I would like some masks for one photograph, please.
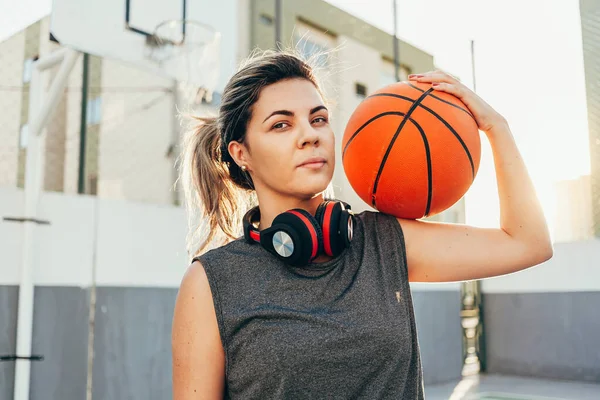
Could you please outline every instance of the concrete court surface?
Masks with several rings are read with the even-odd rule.
[[[600,400],[600,381],[598,384],[568,381],[558,381],[530,378],[495,375],[480,375],[465,378],[459,382],[425,386],[425,400],[432,400]]]

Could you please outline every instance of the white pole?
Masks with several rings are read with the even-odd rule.
[[[21,274],[18,305],[16,345],[16,355],[23,357],[31,356],[32,333],[34,298],[33,264],[35,249],[35,236],[37,225],[37,208],[43,185],[44,145],[43,128],[54,111],[60,97],[66,86],[69,74],[75,64],[79,53],[72,50],[65,49],[55,52],[44,58],[34,62],[30,86],[29,116],[29,130],[27,140],[27,155],[25,177],[25,200],[24,215],[27,219],[24,223]],[[29,399],[30,383],[30,359],[17,359],[15,365],[14,400],[25,400]],[[46,81],[44,71],[62,61],[61,66],[46,98],[44,102]]]
[[[58,101],[67,84],[68,76],[73,68],[78,57],[79,53],[68,48],[63,54],[61,67],[57,73],[48,92],[48,101],[45,102],[39,111],[39,115],[34,115],[35,118],[32,125],[30,125],[30,130],[29,134],[37,136],[40,135],[42,129],[46,124],[58,105]],[[38,65],[40,72],[47,68],[51,68],[53,64],[40,60],[43,62]],[[54,63],[58,63],[62,60],[58,58],[54,58]]]
[[[66,54],[74,51],[70,49],[65,47],[64,47],[44,56],[44,57],[37,60],[35,64],[40,71],[43,71],[54,66],[59,63],[65,58]]]

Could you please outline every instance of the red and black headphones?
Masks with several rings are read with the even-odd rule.
[[[349,204],[339,201],[327,200],[320,204],[314,217],[306,211],[301,209],[292,209],[278,215],[269,228],[259,231],[254,224],[260,220],[260,211],[257,205],[246,213],[243,220],[245,240],[249,243],[257,243],[283,261],[291,265],[298,266],[305,265],[312,261],[320,254],[324,254],[335,257],[348,247],[352,239],[353,233],[353,217]]]

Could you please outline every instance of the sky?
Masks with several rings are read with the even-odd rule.
[[[474,40],[475,74],[477,93],[508,120],[535,186],[551,228],[556,211],[554,186],[557,181],[572,179],[589,174],[589,148],[580,18],[578,0],[501,0],[398,0],[398,37],[432,54],[437,67],[459,77],[468,87],[473,88],[473,70],[471,60],[471,40]],[[479,173],[466,198],[467,222],[479,226],[498,226],[499,211],[492,154],[486,138],[482,136],[482,158]],[[360,17],[388,32],[393,33],[392,0],[355,1],[351,0],[326,0],[343,10]]]
[[[475,40],[475,72],[478,94],[506,117],[526,163],[551,226],[556,212],[554,186],[556,182],[589,174],[589,152],[581,37],[578,0],[398,0],[398,37],[432,54],[437,67],[459,77],[468,87],[473,88],[471,48],[471,40]],[[482,146],[482,159],[478,175],[467,195],[467,222],[479,226],[497,226],[499,216],[496,187],[491,150],[483,135]],[[52,0],[0,0],[0,16],[0,41],[50,12]],[[392,0],[325,0],[389,32],[393,32]]]

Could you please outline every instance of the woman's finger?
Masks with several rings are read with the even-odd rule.
[[[425,83],[442,82],[451,83],[453,84],[457,82],[454,78],[444,73],[437,72],[429,74],[423,75],[419,74],[415,76],[413,80],[417,80],[415,81]]]
[[[431,85],[434,90],[443,91],[447,93],[451,94],[461,99],[464,97],[464,92],[461,87],[458,86],[450,83],[442,82],[435,82]]]

